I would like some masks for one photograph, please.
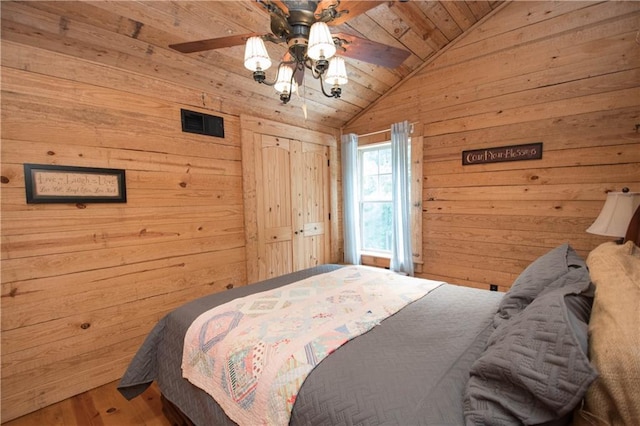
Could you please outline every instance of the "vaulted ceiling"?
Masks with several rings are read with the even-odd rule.
[[[186,54],[170,49],[169,44],[250,33],[269,33],[270,17],[264,7],[254,1],[237,1],[114,1],[24,2],[24,7],[32,8],[33,13],[59,19],[61,43],[57,49],[69,48],[70,54],[92,56],[88,58],[175,82],[203,92],[203,106],[231,114],[247,113],[313,128],[340,128],[421,67],[500,5],[500,1],[389,1],[379,2],[343,0],[337,10],[351,10],[346,22],[331,27],[332,33],[346,33],[409,51],[410,55],[399,67],[391,69],[346,57],[349,82],[344,88],[341,99],[326,98],[321,94],[317,81],[305,77],[304,89],[287,104],[283,105],[272,87],[254,83],[250,72],[243,67],[244,49],[242,45]],[[287,46],[266,42],[271,58],[282,58]],[[267,77],[273,79],[274,67],[267,71]],[[302,105],[306,105],[306,120]]]

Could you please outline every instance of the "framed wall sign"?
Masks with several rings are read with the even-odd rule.
[[[24,164],[26,196],[27,203],[126,203],[126,194],[125,170],[119,169],[48,165]]]
[[[541,142],[527,144],[507,146],[470,150],[462,152],[462,165],[482,164],[515,161],[542,159],[543,143]]]

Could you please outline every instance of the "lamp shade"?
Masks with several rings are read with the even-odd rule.
[[[293,69],[289,66],[284,65],[280,66],[278,71],[277,80],[274,85],[275,90],[279,93],[293,93],[297,91],[297,83],[293,78]]]
[[[336,53],[336,48],[331,34],[329,28],[325,22],[315,22],[310,29],[309,40],[307,50],[307,56],[314,60],[324,59],[329,60]]]
[[[345,85],[348,81],[345,63],[343,57],[334,56],[330,61],[325,80],[326,84],[337,85]]]
[[[260,37],[250,37],[247,41],[245,47],[245,51],[244,66],[251,71],[264,70],[268,69],[271,65],[271,61],[263,41]]]
[[[593,234],[620,238],[624,237],[633,214],[640,204],[640,193],[622,192],[609,192],[607,196],[605,203],[599,215],[594,222],[586,231]]]

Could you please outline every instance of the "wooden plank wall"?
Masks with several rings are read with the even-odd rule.
[[[243,213],[241,157],[239,117],[197,107],[208,94],[195,91],[161,75],[156,79],[76,56],[38,47],[37,36],[23,39],[4,30],[18,20],[26,33],[36,34],[44,22],[27,15],[25,5],[12,5],[13,9],[3,8],[1,197],[2,207],[2,304],[1,347],[2,422],[119,378],[152,325],[169,310],[200,295],[246,284],[246,265]],[[127,204],[25,204],[24,162],[126,169]],[[205,112],[224,117],[225,135],[224,139],[181,132],[180,108]],[[117,56],[119,45],[110,50],[102,47],[105,56]],[[85,49],[94,41],[87,35]]]
[[[177,25],[183,13],[193,13],[161,2],[149,7],[138,7],[131,2],[2,2],[2,158],[1,169],[2,233],[1,418],[2,422],[120,378],[144,337],[158,319],[173,308],[196,297],[247,283],[240,114],[263,109],[256,99],[247,100],[239,85],[249,81],[224,73],[212,73],[209,66],[165,47],[176,38],[166,28],[185,34],[193,28]],[[23,163],[50,164],[126,169],[127,204],[26,204]],[[217,115],[224,119],[224,139],[181,132],[181,108]],[[299,121],[298,117],[282,117],[283,110],[269,91],[261,101],[275,106],[261,118]],[[303,131],[339,132],[323,123],[305,123],[309,129],[291,129],[292,137]]]
[[[206,70],[189,60],[146,50],[148,46],[127,34],[133,24],[108,13],[92,27],[55,14],[59,4],[2,3],[2,126],[1,171],[2,231],[1,420],[7,420],[118,378],[148,330],[161,315],[192,297],[246,283],[239,117],[244,100],[222,103],[217,93],[188,87],[186,76],[207,82]],[[535,256],[564,241],[569,241],[584,254],[604,239],[583,233],[598,212],[608,190],[618,190],[624,185],[640,192],[639,132],[640,114],[638,29],[640,25],[640,3],[513,2],[452,47],[345,129],[359,133],[375,131],[401,120],[424,123],[423,247],[426,276],[484,288],[494,282],[504,289]],[[127,204],[26,205],[22,167],[24,162],[127,169]],[[460,152],[466,149],[530,142],[543,141],[545,157],[539,161],[461,167]],[[179,110],[184,107],[224,117],[225,139],[181,133]]]
[[[521,271],[535,258],[563,242],[568,242],[583,256],[600,243],[608,239],[587,234],[585,230],[597,216],[609,191],[619,191],[625,186],[640,193],[640,3],[636,2],[511,2],[423,68],[409,80],[345,127],[344,132],[365,133],[390,127],[391,123],[405,120],[422,122],[424,139],[423,232],[424,276],[482,288],[495,284],[505,291]],[[461,166],[462,150],[530,143],[544,142],[543,159],[496,164]]]

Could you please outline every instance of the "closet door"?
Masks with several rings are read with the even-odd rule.
[[[301,202],[302,208],[302,234],[301,243],[302,249],[297,252],[302,254],[300,259],[296,259],[298,270],[329,262],[330,240],[330,227],[329,223],[330,207],[329,195],[330,191],[329,184],[329,149],[325,146],[303,142],[301,159],[302,167],[302,198]]]
[[[292,205],[292,157],[291,148],[295,149],[296,141],[265,135],[260,135],[261,143],[256,147],[255,158],[257,217],[259,269],[259,279],[264,279],[285,274],[294,271],[294,253]]]
[[[267,135],[260,135],[260,144],[256,146],[255,159],[256,184],[258,267],[259,279],[265,279],[329,262],[330,251],[329,200],[329,149],[325,146]]]
[[[338,234],[339,224],[337,194],[339,167],[337,143],[335,136],[278,122],[242,115],[241,120],[242,168],[247,282],[251,283],[320,264],[338,262],[341,255]]]

